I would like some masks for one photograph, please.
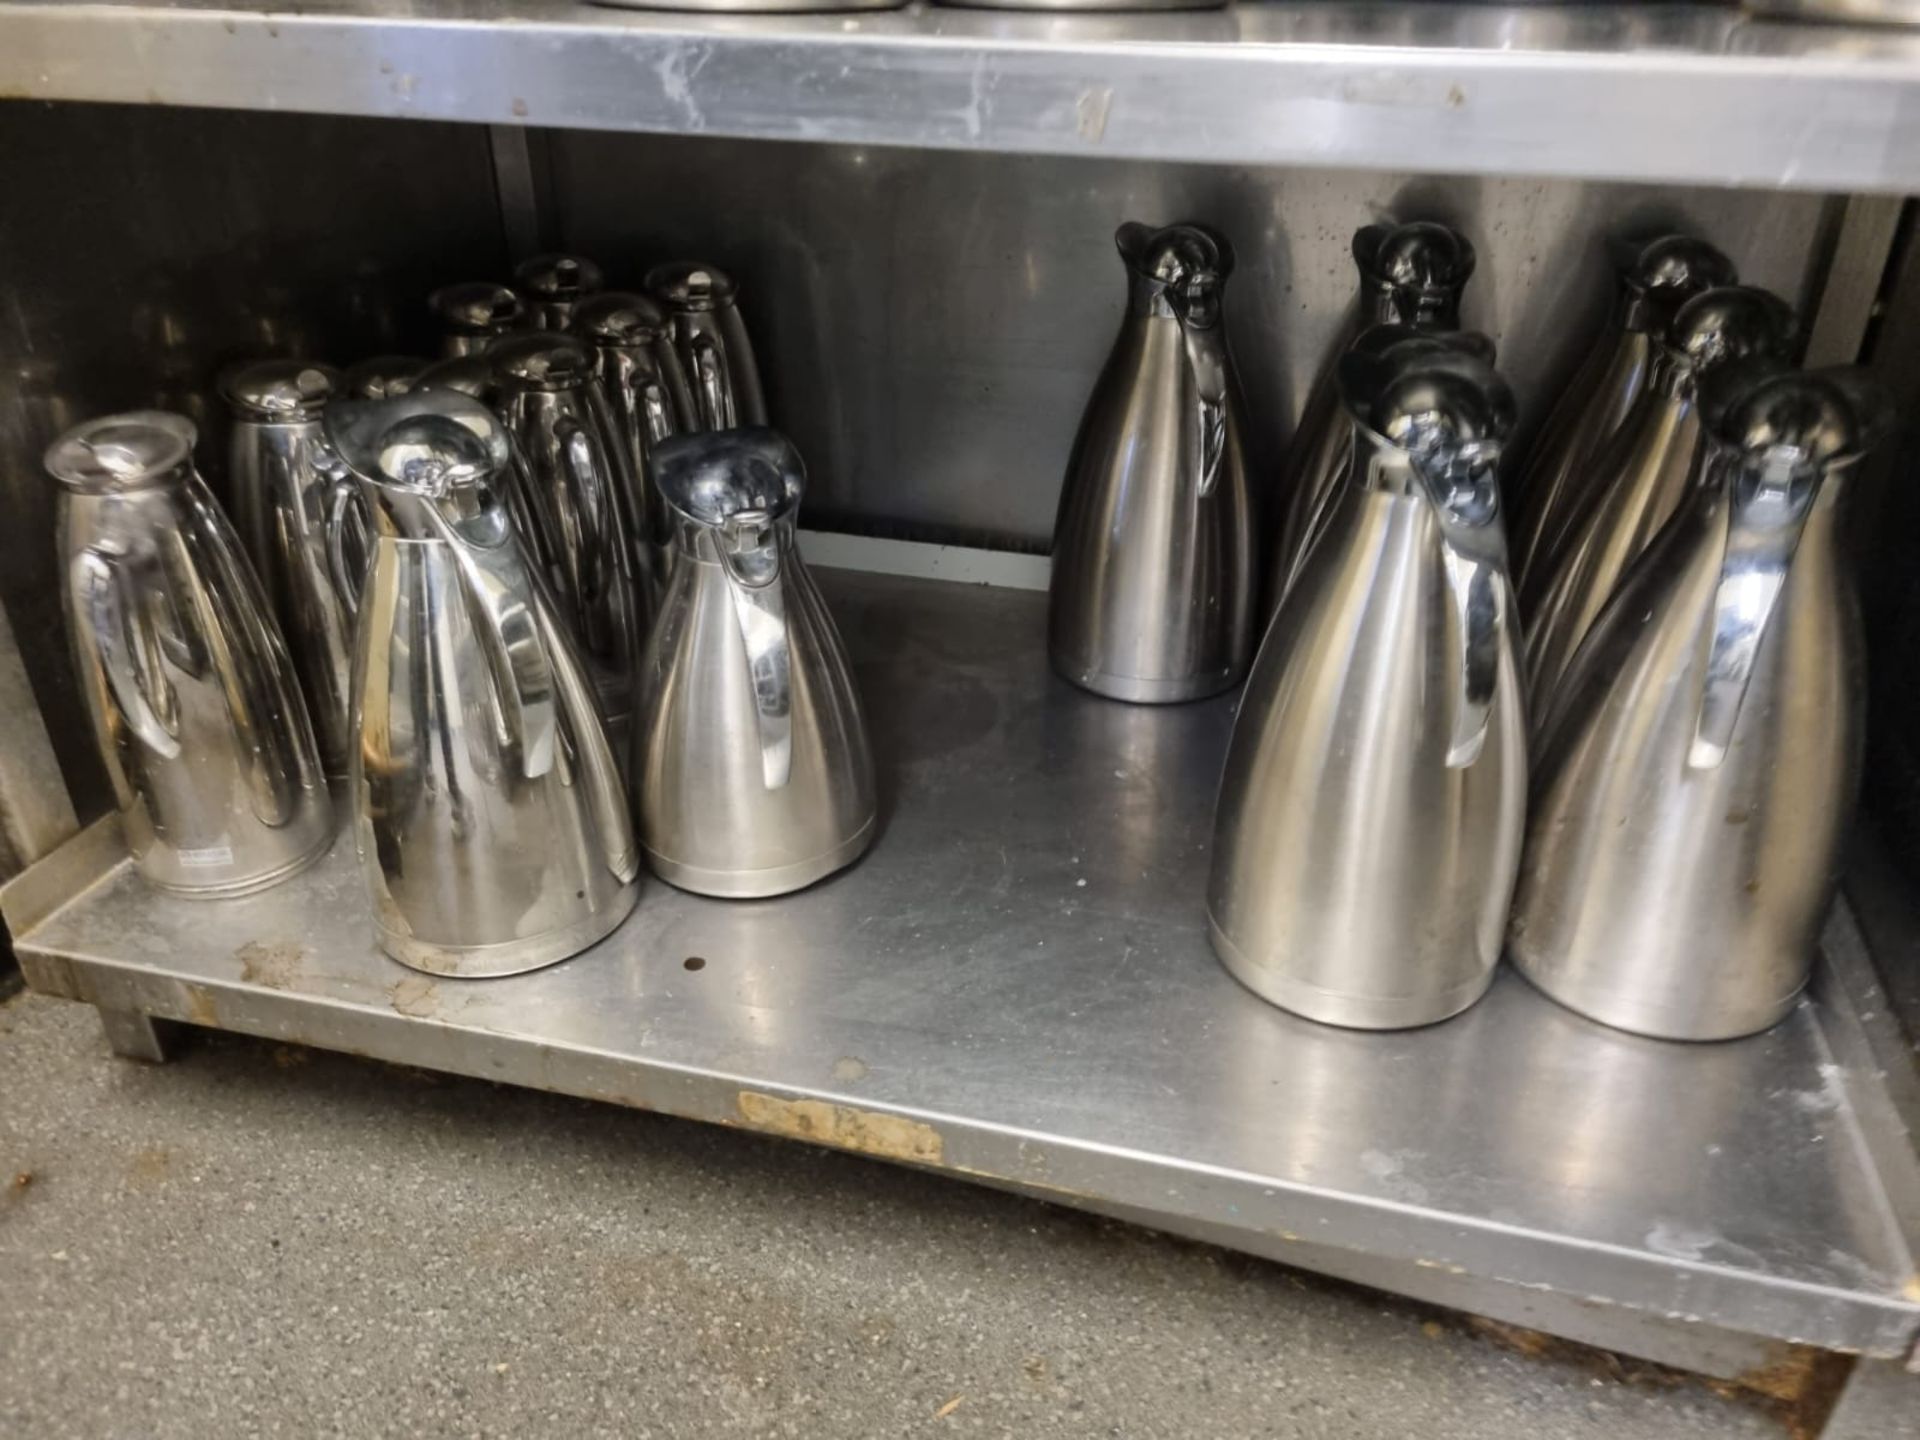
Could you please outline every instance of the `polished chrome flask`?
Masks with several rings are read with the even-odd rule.
[[[1837,533],[1847,474],[1884,426],[1885,404],[1852,372],[1781,373],[1737,393],[1710,422],[1709,457],[1677,515],[1629,572],[1563,680],[1564,699],[1540,744],[1523,871],[1508,946],[1521,971],[1563,1004],[1615,1027],[1673,1039],[1710,1040],[1751,1033],[1779,1020],[1804,985],[1833,887],[1859,778],[1864,725],[1864,648],[1855,596]],[[1714,389],[1741,391],[1738,377],[1709,383],[1709,409]]]
[[[515,267],[515,288],[529,322],[535,328],[560,331],[570,328],[576,308],[584,300],[602,290],[604,278],[599,266],[585,257],[563,254],[542,254],[530,258]]]
[[[671,337],[691,387],[694,405],[693,428],[703,430],[766,425],[768,417],[754,351],[738,305],[736,284],[716,267],[696,262],[680,262],[656,267],[646,275],[645,288],[666,309]]]
[[[641,668],[631,775],[642,845],[651,869],[682,889],[733,899],[795,891],[853,862],[872,840],[877,815],[874,772],[859,698],[840,636],[795,546],[794,525],[804,486],[803,463],[790,441],[766,428],[744,428],[668,439],[655,452],[655,477],[675,518],[678,552]]]
[[[294,660],[327,775],[344,778],[352,743],[349,719],[354,594],[339,592],[327,560],[328,504],[355,504],[355,497],[334,485],[321,427],[323,411],[341,388],[341,377],[328,366],[297,360],[272,360],[242,365],[223,376],[220,389],[232,413],[228,478],[234,518],[254,571],[265,588]],[[363,516],[355,513],[350,529],[354,563],[348,567],[348,581],[356,581],[364,566],[367,539]]]
[[[439,288],[429,296],[428,304],[441,330],[441,352],[444,357],[456,357],[485,352],[499,339],[516,330],[526,328],[526,312],[519,298],[511,288],[490,282],[463,282]]]
[[[319,755],[290,659],[238,538],[191,465],[195,430],[184,417],[162,412],[137,412],[92,420],[70,430],[49,448],[44,463],[60,487],[58,527],[66,616],[77,677],[116,798],[129,848],[143,878],[167,892],[215,898],[250,893],[306,868],[325,852],[332,838],[331,809]]]
[[[1536,552],[1556,549],[1570,515],[1578,515],[1578,483],[1592,479],[1592,465],[1626,419],[1647,382],[1658,340],[1681,305],[1706,289],[1735,284],[1734,265],[1714,247],[1686,236],[1674,235],[1644,242],[1613,245],[1617,282],[1614,312],[1605,331],[1560,398],[1542,430],[1516,492],[1511,557],[1516,586],[1524,592]]]
[[[1601,452],[1590,472],[1571,482],[1578,507],[1558,548],[1541,551],[1521,598],[1526,624],[1526,660],[1534,720],[1542,723],[1552,712],[1559,680],[1594,620],[1611,598],[1624,573],[1671,518],[1698,467],[1702,453],[1696,399],[1700,382],[1722,366],[1777,367],[1787,362],[1795,339],[1793,315],[1787,304],[1762,289],[1735,286],[1711,289],[1683,304],[1659,341],[1645,388],[1611,442]]]
[[[582,302],[573,315],[573,332],[593,349],[595,373],[608,404],[634,501],[635,538],[645,552],[639,567],[650,579],[656,604],[664,584],[672,543],[672,522],[660,492],[651,477],[653,448],[662,440],[694,428],[695,402],[672,340],[665,312],[651,298],[626,292],[606,292]]]
[[[1243,677],[1254,647],[1255,527],[1244,450],[1244,419],[1220,304],[1233,257],[1224,240],[1202,227],[1182,224],[1159,229],[1129,221],[1114,237],[1129,276],[1127,307],[1121,329],[1084,414],[1064,482],[1054,538],[1049,621],[1049,654],[1056,671],[1077,685],[1107,697],[1144,704],[1189,700],[1228,689]]]
[[[342,377],[338,393],[346,398],[359,400],[384,398],[407,392],[432,362],[423,357],[390,354],[370,357],[347,368]]]
[[[593,355],[573,336],[538,331],[504,340],[488,353],[499,385],[498,404],[525,475],[531,524],[540,534],[540,552],[553,567],[553,579],[568,623],[588,658],[606,715],[618,741],[624,742],[632,701],[633,669],[644,637],[648,598],[636,567],[634,504],[606,400],[594,375]]]
[[[587,948],[620,924],[636,903],[638,863],[623,784],[582,659],[516,538],[498,483],[509,463],[505,428],[485,407],[458,392],[426,389],[380,401],[340,402],[326,416],[328,438],[364,494],[377,530],[356,639],[353,710],[357,736],[351,784],[357,844],[381,949],[409,966],[444,976],[493,976],[540,968]]]
[[[1458,232],[1433,221],[1369,225],[1355,232],[1351,248],[1359,279],[1354,322],[1343,331],[1334,356],[1311,390],[1292,440],[1281,495],[1284,508],[1268,570],[1267,591],[1269,616],[1297,575],[1313,545],[1324,532],[1349,467],[1353,430],[1341,400],[1337,362],[1357,337],[1380,325],[1399,325],[1427,331],[1458,331],[1463,291],[1475,268],[1476,254],[1470,242]]]
[[[1525,731],[1499,506],[1498,457],[1515,418],[1511,392],[1480,353],[1417,336],[1375,353],[1354,351],[1340,362],[1342,391],[1354,433],[1350,469],[1324,533],[1286,597],[1261,648],[1240,705],[1218,798],[1208,902],[1210,940],[1231,973],[1263,998],[1315,1021],[1379,1030],[1436,1022],[1472,1004],[1492,981],[1519,859],[1525,800]]]

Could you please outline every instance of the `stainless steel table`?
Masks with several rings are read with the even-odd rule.
[[[650,881],[634,919],[595,949],[548,971],[502,981],[431,980],[375,952],[350,843],[310,873],[250,899],[209,904],[162,897],[132,874],[110,818],[31,869],[0,896],[32,986],[99,1006],[118,1048],[158,1058],[164,1020],[223,1028],[632,1105],[844,1148],[1046,1197],[1563,1334],[1728,1375],[1777,1361],[1787,1343],[1904,1357],[1920,1331],[1920,1289],[1910,1237],[1920,1180],[1877,1083],[1849,975],[1863,960],[1846,911],[1835,917],[1821,992],[1770,1033],[1732,1044],[1681,1046],[1610,1032],[1556,1007],[1510,972],[1465,1016],[1430,1029],[1382,1035],[1298,1022],[1237,987],[1207,950],[1200,916],[1214,791],[1235,700],[1140,709],[1083,696],[1046,671],[1043,594],[917,579],[825,572],[870,710],[882,778],[884,833],[858,868],[796,896],[749,904],[703,900]]]

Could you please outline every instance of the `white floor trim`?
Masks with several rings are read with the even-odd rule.
[[[803,530],[798,534],[802,555],[808,565],[1031,590],[1046,590],[1049,584],[1050,558],[1039,555]]]

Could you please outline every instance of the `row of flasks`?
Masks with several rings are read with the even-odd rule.
[[[193,470],[194,426],[179,415],[142,411],[78,425],[51,446],[72,649],[139,873],[161,889],[198,898],[249,894],[298,872],[327,852],[335,832],[328,779],[345,780],[378,943],[397,960],[438,974],[500,975],[544,966],[594,944],[633,910],[640,861],[682,889],[731,898],[796,890],[855,860],[872,838],[877,806],[865,725],[842,644],[794,545],[805,474],[794,447],[764,425],[758,375],[729,281],[711,266],[668,266],[648,276],[651,295],[601,292],[588,261],[550,256],[521,269],[518,287],[455,285],[431,297],[448,353],[438,362],[382,357],[340,374],[310,361],[266,361],[229,372],[220,387],[233,413],[229,479],[237,530]]]
[[[1194,699],[1245,682],[1219,794],[1207,902],[1211,944],[1234,976],[1275,1005],[1332,1025],[1387,1029],[1439,1021],[1486,991],[1503,950],[1540,989],[1574,1009],[1622,1029],[1676,1039],[1721,1039],[1766,1028],[1788,1011],[1808,975],[1859,776],[1864,645],[1834,519],[1847,473],[1885,430],[1887,405],[1859,372],[1797,370],[1794,315],[1705,243],[1677,235],[1615,247],[1619,294],[1610,324],[1519,468],[1504,453],[1516,411],[1487,337],[1458,329],[1474,250],[1452,229],[1426,223],[1362,228],[1354,238],[1359,321],[1306,405],[1272,528],[1260,527],[1220,303],[1232,251],[1205,226],[1122,226],[1116,238],[1129,277],[1128,314],[1076,440],[1055,536],[1049,651],[1060,673],[1093,692],[1134,703]]]

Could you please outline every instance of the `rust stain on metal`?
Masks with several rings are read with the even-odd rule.
[[[401,980],[388,988],[389,1003],[396,1012],[414,1018],[426,1018],[436,1013],[438,1001],[436,983],[429,977],[413,976]]]
[[[242,963],[241,980],[273,989],[286,989],[297,980],[305,955],[304,947],[296,943],[283,941],[252,941],[237,948],[233,955]]]
[[[216,1028],[222,1024],[213,992],[203,986],[189,983],[185,985],[185,1005],[186,1017],[191,1023]]]
[[[942,1164],[944,1149],[942,1135],[932,1126],[905,1118],[822,1101],[789,1099],[751,1091],[739,1091],[736,1109],[742,1121],[753,1129],[899,1161],[922,1164]]]

